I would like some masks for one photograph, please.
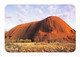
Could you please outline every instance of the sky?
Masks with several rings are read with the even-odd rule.
[[[5,8],[5,31],[7,31],[11,29],[17,25],[24,23],[34,22],[35,21],[39,21],[44,19],[50,16],[57,16],[64,20],[64,21],[74,29],[76,30],[76,10],[74,5],[62,4],[63,5],[59,4],[61,5],[57,4],[58,5],[54,4],[37,4],[39,5],[35,4],[36,5],[32,4],[27,5],[29,4],[15,4],[13,5],[7,5]]]

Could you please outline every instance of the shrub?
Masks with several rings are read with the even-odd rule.
[[[11,40],[12,43],[16,41],[15,40]]]
[[[56,42],[58,40],[56,39],[53,41]]]
[[[50,43],[50,40],[48,38],[48,43]]]
[[[25,39],[25,42],[31,42],[31,39]]]
[[[38,38],[33,40],[36,42],[39,42],[39,39]]]
[[[19,42],[19,39],[17,39],[16,42]]]
[[[19,39],[19,43],[20,42],[24,43],[26,41],[23,39]]]
[[[6,42],[7,47],[8,45],[12,45],[10,44],[12,43]]]

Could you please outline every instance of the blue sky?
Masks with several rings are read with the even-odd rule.
[[[42,5],[44,4],[40,5],[34,5],[30,4],[32,5],[26,5],[28,4],[24,5],[14,4],[16,5],[7,5],[5,8],[5,30],[7,30],[7,31],[14,27],[15,26],[19,24],[32,22],[42,20],[47,17],[50,16],[57,16],[61,18],[74,29],[76,29],[76,21],[75,12],[76,14],[75,10],[75,6],[71,5],[63,5],[65,4],[61,5],[57,5],[53,4],[49,5],[50,4]]]

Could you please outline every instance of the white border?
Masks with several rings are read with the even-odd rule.
[[[79,20],[80,16],[80,0],[21,0],[23,1],[17,0],[0,0],[0,57],[40,57],[38,56],[42,57],[40,56],[45,57],[45,56],[48,57],[54,57],[52,56],[57,57],[63,57],[63,56],[67,57],[71,56],[72,57],[79,57],[80,55],[80,28],[79,30],[80,26],[80,18]],[[60,53],[62,52],[58,52],[54,53],[56,52],[48,53],[26,53],[28,52],[24,53],[16,53],[18,52],[13,53],[9,53],[5,51],[5,46],[4,41],[5,43],[4,39],[5,41],[4,36],[4,27],[6,24],[4,26],[5,16],[5,6],[9,4],[73,4],[76,8],[76,50],[74,52],[66,53],[67,52],[63,53],[65,52]]]

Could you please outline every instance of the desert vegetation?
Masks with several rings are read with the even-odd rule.
[[[11,41],[9,40],[5,42],[5,48],[7,52],[73,52],[75,49],[75,43],[73,42],[56,42],[56,39],[55,42],[50,42],[50,40],[47,41],[49,42],[31,42],[31,40],[27,39],[25,40],[21,39],[19,40],[13,40]]]

